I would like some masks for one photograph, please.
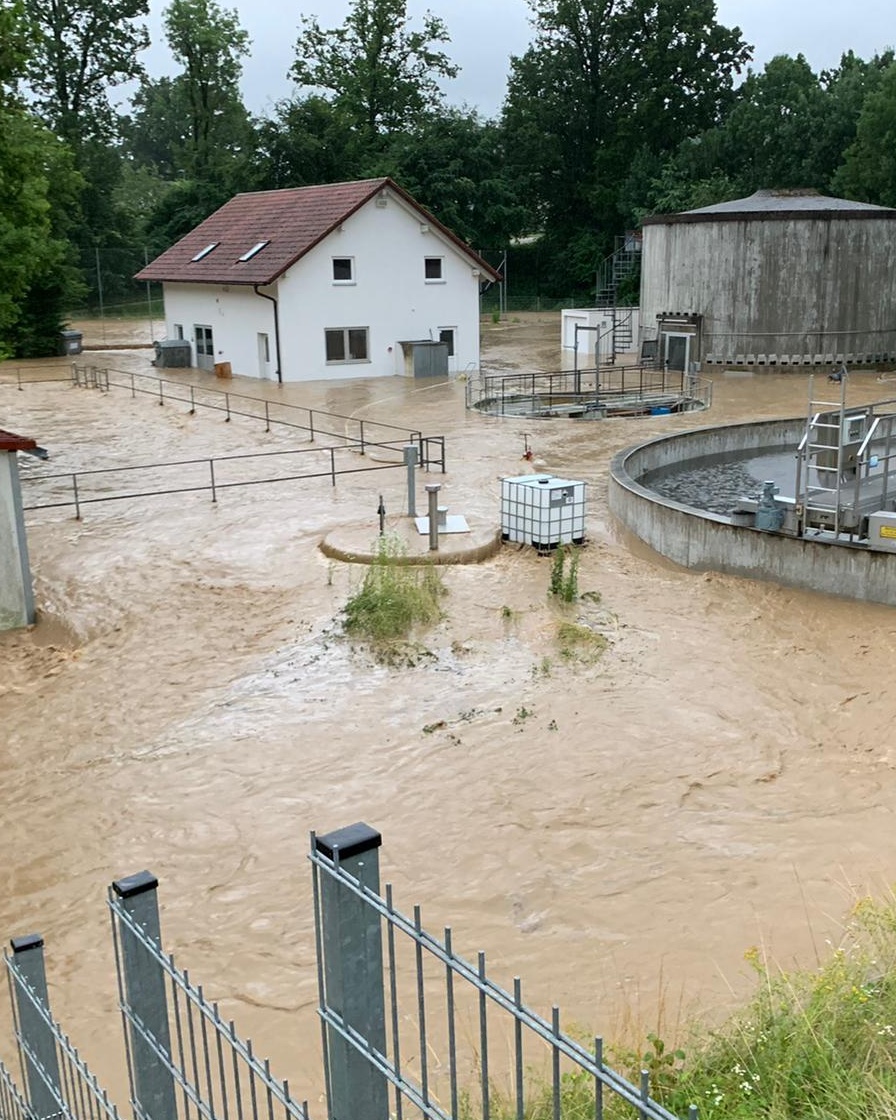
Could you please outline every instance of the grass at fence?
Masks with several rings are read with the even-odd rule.
[[[433,564],[411,565],[404,563],[405,550],[401,542],[393,537],[385,536],[379,539],[376,554],[359,589],[348,601],[344,609],[344,629],[349,634],[381,645],[406,639],[415,627],[431,625],[438,621],[442,614],[440,602],[445,590],[441,577]]]
[[[696,1029],[683,1049],[670,1049],[658,1036],[649,1034],[642,1051],[607,1050],[607,1063],[637,1086],[643,1068],[651,1075],[651,1095],[675,1115],[686,1119],[690,1104],[698,1105],[700,1120],[892,1120],[896,1115],[896,898],[881,902],[864,898],[854,907],[842,941],[816,969],[784,973],[754,948],[745,955],[756,971],[757,991],[746,1007],[714,1032]],[[560,1095],[561,1120],[592,1120],[595,1114],[593,1080],[581,1071],[563,1074]],[[553,1120],[553,1087],[542,1077],[529,1080],[524,1120]],[[517,1120],[516,1102],[505,1091],[493,1095],[490,1120]],[[604,1093],[604,1120],[632,1120],[633,1109],[608,1092]],[[482,1114],[477,1095],[467,1094],[463,1120],[479,1120]]]

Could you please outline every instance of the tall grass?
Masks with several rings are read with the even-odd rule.
[[[350,597],[344,609],[344,628],[347,633],[380,644],[406,639],[415,627],[434,624],[441,616],[440,600],[446,590],[437,569],[430,563],[414,566],[405,562],[405,549],[396,537],[384,536],[379,539],[375,556],[358,591]]]

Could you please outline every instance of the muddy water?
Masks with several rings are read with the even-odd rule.
[[[487,951],[499,982],[521,974],[529,1001],[542,1009],[559,1002],[567,1020],[614,1037],[654,1029],[671,1036],[692,1011],[717,1019],[751,989],[743,951],[759,944],[781,965],[812,964],[837,936],[853,899],[890,881],[896,754],[890,730],[896,701],[896,617],[891,610],[723,576],[685,572],[661,560],[611,525],[604,495],[609,455],[630,442],[691,425],[804,413],[807,382],[799,375],[717,379],[711,414],[598,422],[504,420],[465,413],[461,383],[422,386],[395,380],[266,389],[271,396],[448,435],[445,505],[483,524],[497,519],[500,476],[525,470],[521,455],[527,433],[539,468],[589,482],[589,546],[581,558],[579,588],[602,596],[576,609],[611,640],[596,666],[568,666],[555,648],[559,613],[546,602],[550,562],[513,547],[481,566],[447,570],[447,618],[423,640],[436,657],[414,668],[386,670],[338,637],[338,612],[362,573],[322,558],[317,543],[328,529],[369,519],[374,535],[378,494],[396,511],[405,501],[397,475],[230,491],[215,505],[198,495],[91,506],[81,523],[64,511],[29,515],[29,541],[42,622],[32,631],[0,635],[3,857],[0,867],[0,934],[45,934],[53,1004],[102,1078],[125,1099],[104,890],[113,878],[148,867],[161,878],[165,941],[295,1088],[314,1095],[320,1080],[306,834],[364,819],[384,832],[382,864],[403,910],[419,901],[428,926],[452,925],[459,952]],[[296,434],[128,398],[54,386],[0,389],[1,425],[38,438],[58,470],[290,447]],[[495,363],[559,365],[557,318],[523,318],[485,333]],[[851,400],[889,395],[870,373],[853,378]],[[148,370],[146,354],[108,358],[116,367]]]

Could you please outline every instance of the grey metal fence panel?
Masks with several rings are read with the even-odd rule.
[[[43,959],[43,941],[37,934],[12,941],[13,954],[4,953],[13,1011],[15,1031],[27,1085],[29,1120],[47,1120],[58,1117],[62,1120],[120,1120],[119,1113],[67,1035],[53,1018],[48,1005]],[[13,1097],[12,1108],[18,1107]]]
[[[561,1029],[559,1008],[554,1007],[549,1021],[523,1003],[521,982],[515,978],[512,994],[489,979],[483,952],[473,964],[455,953],[450,927],[441,940],[424,930],[419,906],[410,919],[394,907],[389,884],[384,899],[364,878],[354,875],[330,835],[320,839],[312,835],[311,858],[318,937],[320,996],[319,1012],[326,1038],[338,1037],[393,1087],[395,1120],[409,1115],[434,1120],[490,1119],[492,1114],[515,1115],[519,1120],[537,1113],[559,1120],[570,1115],[602,1117],[613,1101],[614,1116],[628,1115],[639,1120],[679,1120],[651,1096],[649,1074],[644,1070],[636,1085],[605,1064],[601,1038],[595,1039],[593,1051]],[[343,897],[356,899],[356,919],[362,927],[380,926],[384,934],[388,996],[383,1015],[372,1036],[359,1029],[363,1014],[350,1019],[332,1000],[326,965],[333,943],[325,944],[327,896],[337,885]],[[689,1120],[697,1119],[697,1108],[690,1107]],[[332,1119],[343,1120],[331,1108]]]
[[[108,901],[112,922],[118,976],[119,1002],[127,1044],[131,1091],[138,1120],[146,1116],[136,1098],[139,1084],[136,1061],[153,1062],[156,1070],[168,1075],[175,1090],[177,1120],[309,1120],[308,1105],[292,1098],[287,1080],[279,1081],[272,1073],[269,1062],[256,1056],[251,1041],[238,1036],[233,1022],[222,1019],[217,1002],[206,999],[202,986],[192,983],[188,971],[177,968],[173,955],[163,952],[157,925],[144,925],[119,891],[129,880],[121,880],[110,888]],[[156,969],[167,991],[165,1028],[149,1026],[134,995],[140,988],[132,973],[137,947],[142,955],[141,967]],[[159,1007],[156,991],[154,1007]]]
[[[14,1080],[4,1064],[0,1060],[0,1120],[31,1120],[27,1103],[19,1091]]]

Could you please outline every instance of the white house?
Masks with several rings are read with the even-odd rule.
[[[389,178],[377,179],[237,195],[136,275],[137,279],[163,282],[167,338],[189,340],[193,365],[208,369],[227,362],[234,373],[288,381],[460,371],[479,365],[479,283],[500,278],[493,268]]]
[[[33,439],[0,430],[0,631],[28,625],[35,621],[34,605],[16,452],[36,450],[37,445]]]

